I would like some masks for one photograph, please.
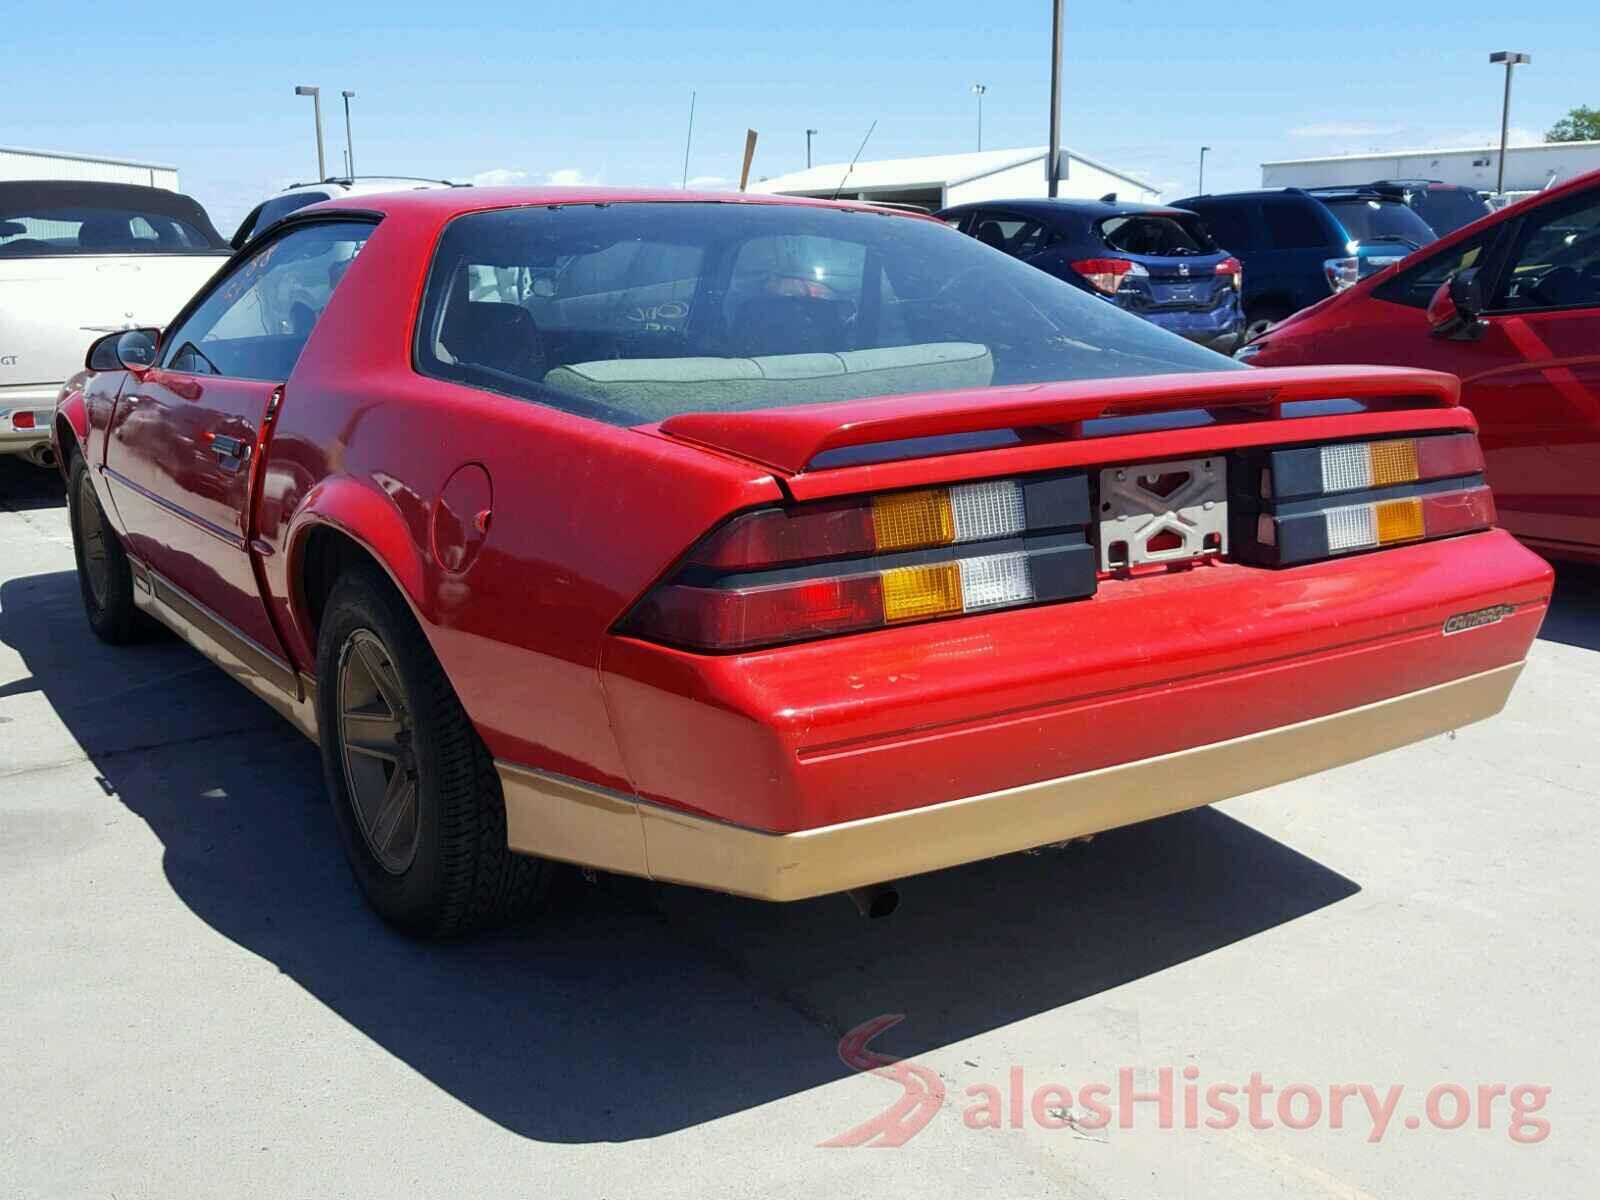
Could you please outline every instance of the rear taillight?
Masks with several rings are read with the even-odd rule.
[[[1218,263],[1215,269],[1216,275],[1220,277],[1230,277],[1234,289],[1242,293],[1242,264],[1237,258],[1229,257]]]
[[[1340,257],[1325,260],[1323,265],[1326,279],[1331,292],[1338,293],[1358,282],[1360,278],[1360,259],[1356,257]]]
[[[1071,264],[1076,272],[1100,292],[1110,295],[1116,293],[1125,278],[1143,278],[1148,276],[1148,271],[1143,265],[1129,260],[1113,258],[1094,258],[1076,261]]]
[[[1233,553],[1242,560],[1287,566],[1347,553],[1487,528],[1497,519],[1492,496],[1483,479],[1483,457],[1475,435],[1447,434],[1240,453],[1231,483],[1230,510]]]
[[[1087,475],[1077,472],[881,494],[861,500],[756,510],[732,518],[702,541],[672,576],[645,596],[619,625],[620,632],[701,650],[734,651],[918,621],[1089,595],[1095,591],[1095,557],[1085,534],[1090,517]]]

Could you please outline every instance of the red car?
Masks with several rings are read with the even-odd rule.
[[[1260,367],[1353,362],[1384,363],[1446,371],[1462,379],[1462,401],[1479,419],[1487,472],[1504,526],[1529,545],[1554,558],[1600,562],[1600,172],[1591,173],[1478,221],[1285,321],[1240,351],[1238,357]]]
[[[361,889],[385,919],[419,934],[453,933],[535,905],[557,860],[778,901],[850,890],[872,911],[893,905],[892,880],[1205,804],[1454,728],[1501,709],[1547,608],[1549,568],[1494,525],[1473,423],[1448,375],[1369,368],[1248,371],[925,218],[855,204],[649,192],[451,189],[336,201],[297,212],[245,246],[169,326],[102,338],[55,420],[89,622],[108,641],[132,638],[148,616],[168,624],[319,742],[338,828]]]

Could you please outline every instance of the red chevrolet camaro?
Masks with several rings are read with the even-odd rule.
[[[557,860],[778,901],[850,890],[868,907],[887,908],[892,880],[1203,805],[1457,727],[1501,709],[1547,608],[1550,570],[1496,524],[1472,417],[1446,374],[1371,367],[1252,371],[1183,341],[923,217],[852,204],[676,193],[458,189],[367,197],[300,210],[246,245],[167,327],[104,337],[66,389],[53,429],[68,489],[83,597],[95,633],[120,643],[152,617],[173,628],[319,742],[338,829],[361,889],[385,919],[419,934],[454,933],[535,906]]]

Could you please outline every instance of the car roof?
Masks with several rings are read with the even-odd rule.
[[[332,196],[368,195],[398,190],[422,190],[453,187],[469,187],[473,185],[443,180],[397,176],[347,176],[328,178],[320,182],[293,183],[268,199],[310,191],[328,192]]]
[[[415,215],[443,220],[473,212],[522,207],[589,205],[654,202],[789,206],[854,210],[938,224],[931,216],[854,201],[836,201],[818,198],[732,192],[704,192],[668,189],[539,186],[457,187],[395,191],[365,197],[341,196],[309,206],[286,220],[314,213],[343,210]]]
[[[1033,197],[1021,199],[971,202],[951,206],[940,211],[947,213],[962,212],[979,208],[1003,208],[1041,218],[1065,214],[1075,214],[1101,220],[1107,217],[1150,214],[1181,217],[1193,215],[1167,205],[1155,205],[1133,202]]]

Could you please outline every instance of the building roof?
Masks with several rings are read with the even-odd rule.
[[[143,169],[167,171],[177,171],[176,167],[169,164],[155,163],[114,157],[9,146],[0,146],[0,154],[12,154],[71,161],[77,161],[97,164],[132,167]]]
[[[1047,146],[901,158],[859,161],[852,168],[849,162],[829,163],[763,180],[750,186],[753,191],[765,192],[831,193],[837,190],[856,191],[954,186],[1032,162],[1044,162],[1048,153]],[[1143,180],[1063,147],[1064,154],[1078,161],[1154,193],[1160,190]]]
[[[1408,157],[1436,157],[1493,154],[1499,152],[1499,144],[1482,146],[1450,147],[1431,147],[1374,151],[1268,161],[1261,163],[1263,167],[1359,161]],[[1600,140],[1548,142],[1507,146],[1507,154],[1541,151],[1600,149]]]

